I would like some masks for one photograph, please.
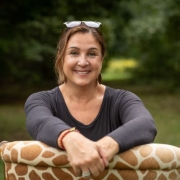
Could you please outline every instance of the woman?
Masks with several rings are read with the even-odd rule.
[[[152,117],[139,98],[133,93],[124,90],[111,88],[101,84],[101,70],[103,61],[105,54],[105,42],[99,30],[101,23],[88,21],[74,21],[64,23],[66,30],[62,35],[59,42],[56,58],[55,67],[58,77],[59,86],[49,91],[38,92],[30,96],[25,103],[25,110],[27,118],[27,129],[30,135],[35,139],[54,147],[63,149],[67,151],[68,159],[77,176],[82,176],[88,179],[92,176],[96,176],[108,166],[108,161],[110,161],[115,154],[125,151],[135,146],[147,143],[153,142],[156,135],[156,128]]]

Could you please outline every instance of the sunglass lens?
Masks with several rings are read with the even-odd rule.
[[[99,22],[87,21],[83,21],[86,25],[90,27],[99,28],[99,26],[102,24]]]
[[[64,24],[69,28],[71,28],[77,26],[81,24],[81,21],[73,21],[69,22],[65,22]]]

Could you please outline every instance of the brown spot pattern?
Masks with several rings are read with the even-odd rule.
[[[57,157],[52,160],[52,162],[55,164],[53,165],[60,166],[67,165],[69,162],[68,163],[67,156],[65,155],[61,155]]]
[[[3,156],[3,160],[6,162],[11,162],[11,159],[9,155],[8,154],[4,154]]]
[[[160,165],[158,163],[155,158],[151,157],[146,159],[140,164],[139,169],[143,170],[156,169],[160,169]]]
[[[9,180],[17,180],[14,174],[13,175],[12,173],[8,175]]]
[[[139,150],[141,151],[139,151],[141,156],[143,157],[147,157],[153,150],[153,148],[149,145],[145,146],[144,146]]]
[[[18,180],[24,180],[26,179],[22,177],[18,177]]]
[[[49,166],[36,166],[35,169],[40,170],[44,170],[48,169]],[[50,168],[51,168],[51,167],[50,166]]]
[[[19,176],[26,175],[28,171],[28,167],[25,165],[16,165],[15,170],[16,174]]]
[[[30,180],[41,180],[41,179],[37,173],[33,170],[32,170],[29,175]]]
[[[82,177],[81,177],[77,179],[80,180],[88,180],[86,179]],[[94,179],[93,178],[93,180],[94,180]]]
[[[54,156],[56,154],[54,153],[49,151],[45,151],[42,155],[42,157],[46,158],[50,158]]]
[[[121,162],[117,162],[115,166],[112,168],[117,169],[133,169],[131,167]]]
[[[110,174],[107,179],[108,180],[118,180],[120,179],[113,174]]]
[[[157,173],[153,171],[149,171],[144,177],[143,180],[153,180],[157,177]]]
[[[177,179],[177,174],[175,172],[171,172],[169,175],[168,179],[170,180],[174,180]]]
[[[64,180],[66,179],[69,180],[73,180],[73,177],[69,174],[64,171],[63,172],[63,168],[59,169],[60,168],[53,168],[52,170],[53,172],[56,177],[60,177]]]
[[[12,142],[7,144],[7,146],[8,144],[7,149],[10,151],[17,142]]]
[[[137,174],[136,171],[132,170],[122,170],[117,172],[122,176],[123,179],[128,180],[138,180],[139,179]]]
[[[170,162],[174,160],[174,156],[173,152],[169,149],[160,147],[158,147],[156,151],[156,154],[161,161],[165,163],[166,163]]]
[[[121,158],[129,164],[133,166],[136,166],[138,163],[137,157],[135,155],[130,149],[127,154],[127,151],[121,154]]]
[[[69,174],[74,174],[72,175],[76,176],[74,172],[73,168],[70,167],[66,169],[71,173]]]
[[[176,162],[173,162],[171,166],[171,169],[175,169],[177,165],[176,166]]]
[[[24,160],[32,161],[37,158],[42,151],[42,148],[40,146],[36,145],[32,145],[28,146],[22,147],[21,152],[21,158],[26,159]]]
[[[40,168],[40,166],[44,167],[48,167],[49,165],[43,161],[41,161],[35,166],[39,166]]]
[[[158,178],[158,180],[167,180],[167,179],[162,173]],[[168,180],[169,180],[169,179],[168,178]]]
[[[51,174],[47,173],[43,173],[42,176],[44,179],[45,180],[57,180],[55,179],[54,178]]]
[[[18,157],[18,151],[16,149],[12,149],[11,154],[11,161],[15,163],[19,162],[18,161],[17,159]]]

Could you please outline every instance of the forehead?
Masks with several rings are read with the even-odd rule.
[[[79,32],[74,34],[70,37],[70,38],[67,44],[67,47],[74,46],[94,46],[98,48],[100,48],[100,45],[96,38],[92,35],[94,34],[88,33],[83,33]]]

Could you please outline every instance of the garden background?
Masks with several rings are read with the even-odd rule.
[[[52,1],[46,0],[25,0],[9,1],[1,0],[0,5],[0,141],[5,140],[9,141],[20,140],[27,140],[31,139],[27,133],[25,127],[24,103],[26,99],[31,93],[42,90],[47,90],[57,86],[54,70],[54,61],[57,43],[63,28],[62,23],[66,21],[79,20],[85,20],[100,21],[102,24],[102,32],[106,39],[108,52],[104,63],[102,75],[104,84],[117,88],[129,90],[137,94],[143,101],[145,105],[153,115],[157,126],[158,132],[155,142],[160,143],[165,143],[179,146],[180,132],[179,134],[180,124],[180,79],[180,0],[150,0],[110,0],[97,1],[93,0],[56,0]],[[3,164],[0,160],[0,179],[3,179]]]

